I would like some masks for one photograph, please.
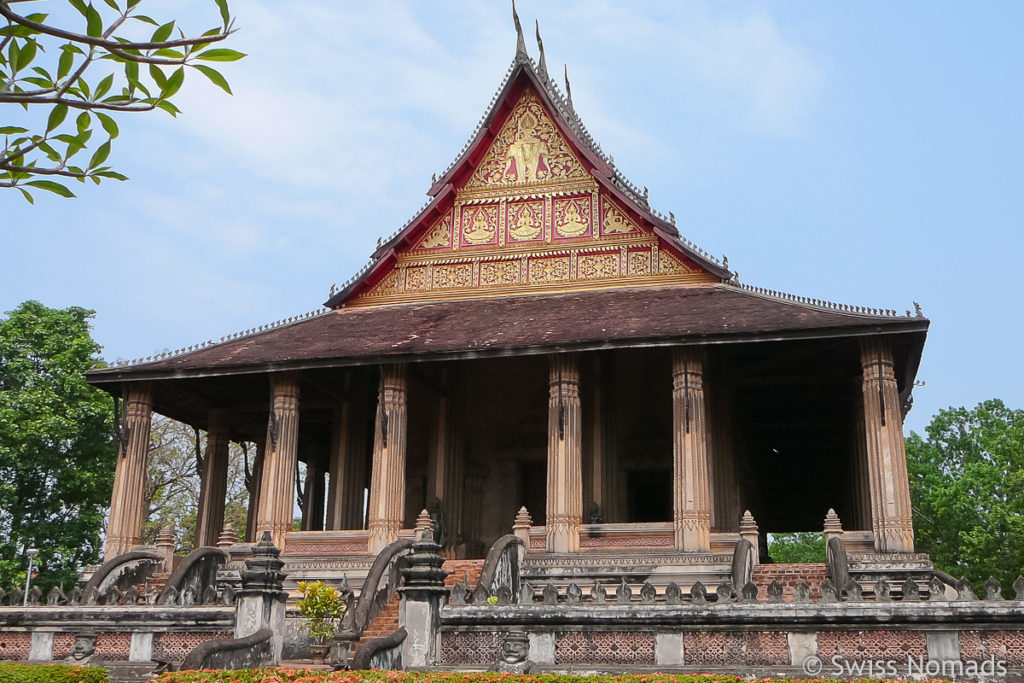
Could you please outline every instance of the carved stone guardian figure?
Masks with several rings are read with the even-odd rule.
[[[501,645],[501,659],[489,670],[501,673],[522,674],[536,674],[540,672],[540,667],[534,662],[529,659],[529,637],[524,633],[509,631]]]

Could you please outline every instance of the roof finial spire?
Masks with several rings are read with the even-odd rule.
[[[517,35],[516,61],[523,61],[525,62],[529,60],[528,54],[526,48],[525,40],[521,24],[515,5],[515,0],[512,0],[513,19]]]
[[[544,82],[550,79],[549,78],[546,66],[546,61],[543,43],[542,40],[539,29],[539,20],[535,19],[536,35],[539,51],[538,72]]]
[[[570,108],[574,108],[573,105],[570,84],[567,69],[567,65],[564,65],[564,75],[566,95],[567,101]]]

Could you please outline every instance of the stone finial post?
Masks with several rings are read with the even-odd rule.
[[[400,594],[399,625],[407,630],[407,636],[401,645],[403,667],[407,669],[423,669],[440,659],[440,644],[439,631],[441,606],[447,602],[449,591],[444,585],[444,580],[448,573],[441,568],[445,560],[439,553],[441,546],[433,541],[432,530],[428,527],[420,532],[417,540],[412,547],[413,552],[407,558],[408,566],[402,569],[405,584],[397,590]]]
[[[175,531],[173,525],[166,525],[160,531],[155,540],[155,544],[158,552],[163,559],[163,571],[168,573],[173,571],[174,567],[175,535]]]
[[[288,593],[283,590],[283,581],[286,575],[282,570],[284,563],[279,557],[281,551],[273,545],[271,530],[265,530],[259,543],[252,547],[253,557],[245,560],[246,569],[239,571],[242,587],[236,594],[236,613],[235,638],[242,638],[266,629],[271,630],[271,661],[266,664],[275,665],[280,664],[285,626],[285,607]]]
[[[231,546],[238,543],[238,538],[237,533],[231,523],[227,523],[223,528],[216,543],[217,547],[226,551]]]
[[[530,546],[530,529],[532,525],[532,518],[526,507],[522,506],[516,515],[512,529],[514,535],[524,542],[526,551],[529,552]]]
[[[422,509],[417,518],[415,524],[415,534],[417,539],[421,537],[425,531],[429,531],[433,534],[433,523],[429,513],[426,509]]]
[[[749,541],[753,547],[752,559],[755,566],[758,562],[759,554],[759,528],[750,510],[746,510],[741,518],[739,528],[739,534],[741,538]]]
[[[826,544],[834,537],[842,539],[843,534],[843,530],[840,519],[833,508],[830,507],[824,521],[824,532]]]

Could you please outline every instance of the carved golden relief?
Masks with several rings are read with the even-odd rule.
[[[603,206],[602,219],[602,234],[606,235],[613,234],[617,235],[638,232],[639,228],[628,218],[624,212],[606,199],[602,202]]]
[[[578,270],[579,278],[583,280],[590,280],[611,278],[619,276],[619,255],[617,251],[612,253],[582,254],[578,257]]]
[[[451,233],[452,217],[450,212],[449,212],[434,222],[424,238],[417,246],[417,248],[432,249],[447,247],[451,247]]]
[[[665,275],[672,275],[702,272],[698,267],[678,258],[666,250],[662,249],[659,253],[660,274]]]
[[[492,286],[513,285],[519,282],[520,265],[518,260],[504,260],[502,261],[485,261],[481,263],[480,270],[480,282],[482,286]]]
[[[469,288],[472,284],[472,279],[473,263],[456,263],[454,264],[441,264],[434,266],[433,278],[435,287],[442,289],[461,288]]]
[[[644,250],[642,251],[630,251],[628,255],[628,271],[630,275],[649,275],[651,271],[651,254],[650,250]]]
[[[563,282],[569,280],[570,274],[570,256],[554,257],[531,259],[529,265],[530,283],[540,283]]]
[[[587,174],[535,94],[528,90],[523,94],[499,132],[466,186],[467,188],[498,185],[527,184],[586,178]]]
[[[495,244],[498,230],[498,207],[494,205],[471,205],[462,207],[461,216],[462,225],[461,232],[463,244],[469,246]]]
[[[535,202],[524,202],[512,203],[508,204],[507,230],[510,241],[530,241],[543,237],[544,221],[543,201]]]
[[[428,282],[428,266],[412,266],[406,269],[406,291],[421,291],[429,289]]]
[[[555,232],[555,237],[572,238],[587,235],[590,230],[590,196],[559,198],[554,201],[553,205]]]
[[[378,297],[402,292],[402,287],[400,277],[400,271],[394,270],[383,277],[377,284],[373,286],[369,292],[369,296]]]

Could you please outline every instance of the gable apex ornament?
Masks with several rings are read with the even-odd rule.
[[[512,0],[512,5],[513,19],[517,35],[517,40],[515,62],[529,62],[529,57],[526,49],[526,45],[521,23],[515,5],[515,0]]]
[[[537,71],[541,79],[545,83],[549,81],[549,76],[547,71],[544,47],[539,28],[539,20],[535,20],[536,36],[539,52]]]

